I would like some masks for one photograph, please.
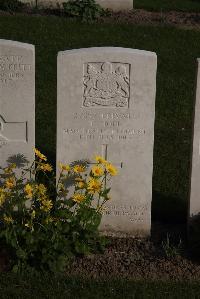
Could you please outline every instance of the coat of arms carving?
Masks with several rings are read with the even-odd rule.
[[[130,89],[130,65],[125,63],[119,63],[101,62],[91,63],[93,62],[84,64],[84,77],[83,81],[84,85],[84,96],[83,106],[86,107],[98,106],[103,107],[129,107]]]

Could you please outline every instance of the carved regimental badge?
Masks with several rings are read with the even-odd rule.
[[[104,62],[102,63],[88,63],[84,64],[84,77],[83,81],[84,87],[84,96],[83,106],[88,107],[94,106],[107,107],[129,107],[130,89],[130,65],[123,63],[116,63]]]

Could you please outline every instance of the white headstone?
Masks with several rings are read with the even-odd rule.
[[[96,0],[96,2],[104,8],[107,9],[112,9],[114,11],[129,10],[133,9],[133,0]]]
[[[34,158],[35,136],[35,51],[33,45],[18,42],[5,40],[0,40],[0,166],[6,166],[9,158],[19,154],[24,155],[31,163]]]
[[[192,165],[191,182],[190,203],[190,204],[189,214],[191,218],[200,214],[200,197],[199,199],[200,191],[200,59],[198,59],[197,62],[197,80],[196,99],[195,110],[194,129],[193,144]]]
[[[96,2],[106,9],[106,8],[111,9],[115,11],[125,10],[129,10],[133,9],[133,0],[96,0]],[[57,5],[61,5],[62,8],[62,2],[67,2],[67,0],[38,0],[38,5],[41,6],[52,7],[56,7]],[[31,0],[22,0],[22,2],[32,4],[33,6],[35,5],[35,1]]]
[[[112,190],[112,199],[107,205],[107,210],[102,218],[101,230],[107,234],[121,235],[125,234],[146,236],[150,234],[151,220],[152,180],[153,160],[154,126],[157,58],[155,53],[132,49],[105,47],[60,52],[58,56],[58,95],[57,118],[57,162],[67,163],[81,159],[91,159],[96,154],[102,155],[119,168],[119,175],[113,179]]]

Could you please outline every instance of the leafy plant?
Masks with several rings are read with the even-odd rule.
[[[99,156],[96,157],[96,162],[92,164],[85,162],[78,161],[69,165],[60,164],[60,175],[56,187],[54,183],[55,179],[55,175],[51,165],[47,163],[47,158],[36,149],[35,152],[36,158],[30,167],[23,168],[20,177],[16,175],[16,165],[12,163],[5,168],[1,168],[0,177],[0,242],[5,244],[10,254],[11,260],[11,264],[13,271],[22,273],[24,270],[49,271],[54,272],[63,271],[68,260],[71,256],[92,253],[103,249],[105,244],[105,238],[100,235],[98,229],[101,219],[105,203],[110,199],[109,194],[111,189],[106,187],[106,181],[118,173],[113,165]],[[48,181],[48,185],[43,184],[41,180],[44,176]]]
[[[22,1],[16,0],[0,0],[0,9],[3,10],[10,11],[15,12],[13,11],[18,11],[26,6],[26,4],[21,2]]]
[[[175,245],[171,242],[169,234],[167,234],[166,241],[162,241],[162,247],[167,258],[174,258],[179,255],[182,251],[182,243],[181,239],[180,239],[178,244],[176,245]]]
[[[98,4],[94,1],[96,0],[69,0],[68,2],[64,3],[63,4],[64,11],[67,16],[71,17],[75,17],[80,19],[83,21],[91,21],[95,20],[104,14],[105,14],[105,10]]]

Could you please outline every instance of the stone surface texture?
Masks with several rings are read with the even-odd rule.
[[[127,10],[133,9],[133,0],[96,0],[96,2],[102,6],[104,8],[108,8],[114,10],[114,11]],[[67,0],[66,1],[62,0],[38,0],[38,5],[40,6],[55,7],[58,5],[62,5],[63,2],[67,2]],[[30,3],[31,5],[35,5],[35,1],[31,0],[23,0],[22,2],[26,3]]]
[[[91,159],[96,155],[102,155],[114,164],[119,169],[119,175],[113,178],[112,185],[112,198],[108,203],[102,219],[101,229],[105,234],[114,235],[146,236],[150,234],[151,222],[152,181],[153,161],[154,125],[156,82],[157,58],[155,53],[139,50],[107,47],[63,51],[58,53],[58,95],[57,118],[57,162],[68,163],[82,159]]]
[[[200,200],[199,196],[200,192],[200,59],[198,59],[197,62],[197,81],[195,110],[194,127],[193,143],[192,164],[191,182],[190,201],[190,206],[189,213],[191,217],[196,216],[200,213]]]
[[[34,158],[35,136],[35,50],[33,45],[18,42],[5,40],[0,40],[0,166],[5,166],[9,158],[19,154],[24,155],[31,163]]]

